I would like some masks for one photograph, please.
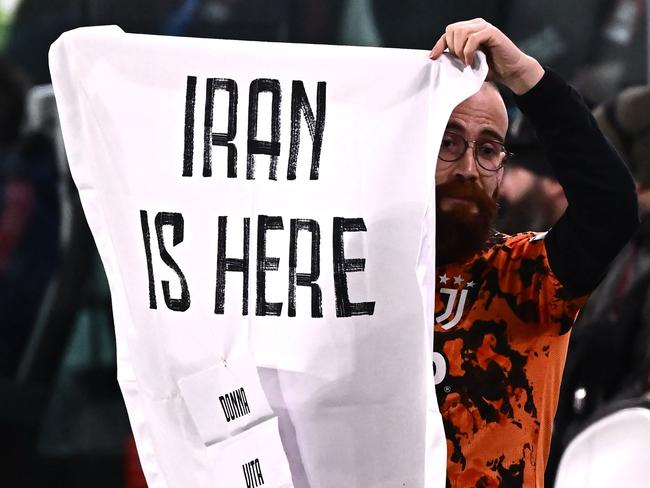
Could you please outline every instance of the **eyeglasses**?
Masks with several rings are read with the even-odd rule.
[[[474,157],[480,169],[484,170],[488,174],[496,172],[502,168],[509,157],[513,156],[502,143],[493,140],[477,141],[468,141],[461,135],[450,131],[446,131],[441,142],[438,158],[443,161],[448,162],[455,162],[461,159],[472,143]]]

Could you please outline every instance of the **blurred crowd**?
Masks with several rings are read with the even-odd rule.
[[[132,2],[121,0],[17,0],[0,2],[0,431],[4,440],[0,453],[2,486],[44,486],[55,475],[61,486],[144,487],[121,398],[116,384],[114,343],[108,288],[67,169],[48,72],[47,53],[50,44],[65,30],[86,25],[117,24],[128,32],[237,39],[361,45],[429,49],[448,23],[482,16],[508,34],[522,49],[570,79],[591,105],[598,124],[623,157],[637,182],[642,224],[632,242],[622,252],[580,316],[573,331],[556,421],[546,486],[553,486],[561,456],[580,433],[612,413],[629,408],[650,408],[650,99],[646,2],[642,0],[586,0],[579,2],[518,0],[467,0],[460,2],[409,0],[167,0]],[[510,102],[508,109],[511,122],[507,145],[514,154],[507,167],[501,188],[498,230],[508,233],[530,230],[547,231],[566,208],[566,199],[528,123]]]
[[[594,108],[593,114],[599,126],[626,162],[636,182],[641,224],[636,234],[616,259],[580,314],[573,330],[563,378],[562,387],[554,428],[550,463],[546,470],[547,485],[552,486],[560,458],[570,443],[587,428],[599,420],[620,410],[639,407],[650,409],[650,166],[650,85],[637,85],[626,88]],[[504,232],[513,233],[527,229],[547,231],[567,207],[567,202],[561,187],[545,160],[543,150],[527,122],[523,120],[512,124],[510,132],[510,146],[515,154],[506,171],[500,192],[501,212],[497,225]],[[645,444],[650,448],[650,436]]]

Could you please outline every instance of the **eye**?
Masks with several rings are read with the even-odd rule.
[[[455,148],[459,146],[459,137],[453,134],[445,134],[441,142],[441,148],[446,149],[451,149]]]
[[[481,143],[478,149],[480,155],[488,158],[492,158],[498,156],[502,150],[498,144],[490,142],[485,142]]]

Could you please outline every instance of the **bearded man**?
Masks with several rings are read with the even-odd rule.
[[[533,125],[568,200],[568,209],[548,233],[527,233],[508,236],[492,231],[499,185],[508,152],[503,144],[508,125],[506,107],[494,84],[485,82],[479,92],[454,108],[441,143],[436,170],[437,234],[437,278],[434,351],[437,365],[446,364],[444,375],[436,371],[438,399],[447,438],[448,459],[447,484],[453,487],[542,487],[552,428],[571,327],[581,306],[638,225],[637,205],[634,183],[625,165],[605,139],[580,96],[556,74],[519,50],[502,32],[481,19],[451,24],[433,48],[431,57],[436,60],[446,48],[469,65],[477,49],[485,50],[490,68],[488,78],[514,91],[517,105]]]

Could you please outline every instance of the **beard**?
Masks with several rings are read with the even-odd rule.
[[[465,180],[455,180],[436,186],[436,261],[440,264],[462,262],[477,252],[483,247],[489,236],[491,227],[496,217],[496,192],[492,197],[485,193],[476,183]],[[440,203],[447,197],[469,200],[466,204],[461,202],[443,210]]]

